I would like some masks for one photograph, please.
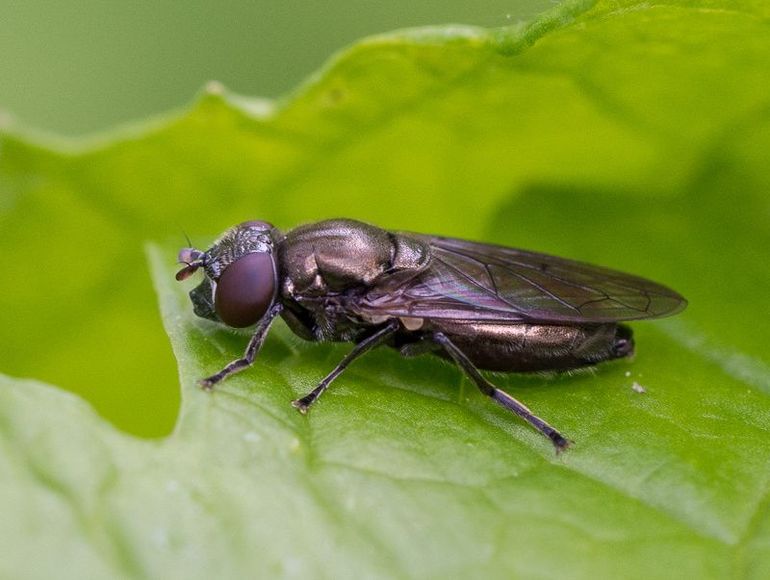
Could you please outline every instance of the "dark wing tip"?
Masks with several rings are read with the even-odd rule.
[[[688,301],[682,296],[673,290],[668,289],[665,295],[658,296],[651,302],[648,318],[660,318],[672,316],[681,312],[688,306]]]

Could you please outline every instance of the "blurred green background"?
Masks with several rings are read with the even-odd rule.
[[[530,18],[555,4],[550,0],[492,0],[481,2],[454,0],[409,1],[341,0],[332,2],[213,0],[176,1],[54,1],[32,0],[21,2],[3,2],[0,23],[0,110],[27,126],[67,135],[87,133],[182,106],[209,80],[219,80],[234,92],[274,98],[290,92],[334,52],[362,37],[405,27],[457,23],[496,27]]]

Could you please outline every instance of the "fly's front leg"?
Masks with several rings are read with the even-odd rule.
[[[200,386],[206,390],[211,390],[215,384],[220,382],[229,376],[247,368],[251,365],[262,346],[269,330],[276,317],[282,310],[282,305],[279,303],[275,303],[260,321],[255,331],[248,344],[243,357],[235,360],[226,365],[222,370],[215,374],[199,381]]]
[[[338,376],[345,370],[350,363],[373,348],[383,343],[398,330],[399,326],[397,321],[391,321],[391,322],[357,344],[343,359],[319,384],[315,389],[303,397],[292,402],[292,405],[302,413],[305,414],[309,408]]]
[[[518,415],[546,437],[550,439],[558,453],[570,446],[570,441],[545,421],[533,414],[529,408],[505,392],[497,388],[481,375],[479,371],[468,357],[443,333],[438,332],[433,335],[433,340],[442,346],[447,353],[476,385],[482,393],[488,396],[502,406]]]

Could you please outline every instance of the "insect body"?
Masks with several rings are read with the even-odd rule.
[[[391,232],[353,220],[335,219],[299,227],[284,234],[267,222],[249,221],[231,228],[205,252],[188,247],[180,251],[179,261],[186,266],[175,276],[182,281],[201,267],[207,276],[190,294],[196,315],[235,327],[256,327],[243,356],[225,366],[222,370],[200,382],[206,389],[252,364],[275,318],[280,315],[296,334],[310,341],[351,341],[356,346],[312,391],[292,404],[304,413],[351,362],[379,344],[394,347],[407,356],[430,352],[454,361],[484,394],[522,418],[551,440],[558,452],[570,444],[564,436],[515,399],[489,382],[478,369],[519,372],[574,369],[633,354],[632,330],[618,322],[671,315],[682,310],[687,303],[678,293],[648,280],[604,268],[552,256],[488,244],[410,233]]]

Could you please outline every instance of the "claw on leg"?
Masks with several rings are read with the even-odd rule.
[[[301,414],[306,415],[312,402],[312,401],[308,402],[306,397],[305,397],[291,401],[291,405],[298,410]]]

